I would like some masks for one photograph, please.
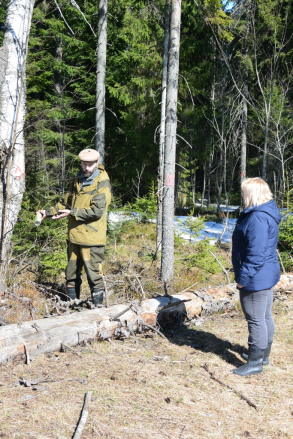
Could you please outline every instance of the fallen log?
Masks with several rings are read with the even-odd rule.
[[[0,362],[4,362],[10,359],[21,356],[25,357],[28,351],[31,359],[39,354],[60,350],[64,346],[74,346],[92,339],[101,340],[116,338],[125,338],[137,332],[144,332],[149,326],[156,327],[158,323],[162,328],[173,327],[185,319],[191,319],[197,316],[209,314],[234,307],[235,303],[238,299],[238,291],[235,284],[231,284],[216,288],[207,288],[200,290],[194,290],[170,296],[161,296],[150,299],[146,299],[139,303],[115,305],[108,308],[101,308],[50,318],[43,319],[0,327]],[[293,274],[282,275],[280,281],[274,290],[280,292],[293,291]]]

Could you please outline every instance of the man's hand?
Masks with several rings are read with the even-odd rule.
[[[46,217],[46,211],[44,210],[39,210],[35,213],[40,213],[42,216],[42,222]]]
[[[65,210],[59,210],[57,215],[52,216],[53,221],[54,220],[64,218],[70,215],[70,210],[68,209],[63,209]]]
[[[240,289],[245,287],[237,283],[237,287]]]

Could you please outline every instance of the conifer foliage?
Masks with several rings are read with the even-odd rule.
[[[263,176],[269,184],[280,207],[290,204],[293,184],[292,163],[293,132],[292,128],[293,100],[292,89],[293,13],[291,1],[259,0],[224,2],[217,0],[187,0],[182,3],[180,37],[180,57],[178,81],[177,124],[173,199],[177,209],[189,208],[217,203],[219,212],[221,203],[240,203],[240,180],[245,176]],[[25,136],[26,188],[22,210],[33,212],[37,208],[50,204],[62,195],[71,176],[76,174],[79,165],[76,156],[82,148],[95,147],[96,81],[97,59],[98,5],[95,0],[77,1],[40,0],[35,3],[29,40],[26,73],[26,88],[27,94]],[[123,205],[147,194],[151,187],[157,186],[157,172],[159,160],[165,9],[166,0],[107,0],[107,41],[105,133],[105,166],[110,175],[116,205]],[[3,41],[5,17],[9,3],[4,1],[0,7],[0,41]]]

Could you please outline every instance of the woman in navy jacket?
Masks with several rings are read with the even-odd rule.
[[[248,324],[249,336],[248,341],[249,351],[246,364],[232,371],[239,375],[244,376],[262,373],[262,364],[269,364],[268,360],[274,335],[274,322],[271,310],[273,301],[273,288],[280,279],[280,269],[277,257],[278,227],[281,220],[280,212],[272,198],[272,194],[266,182],[259,177],[246,179],[242,184],[242,195],[245,209],[239,217],[232,236],[232,262],[235,274],[235,279],[239,290],[241,306]]]

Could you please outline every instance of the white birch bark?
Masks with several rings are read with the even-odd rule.
[[[160,134],[159,157],[158,187],[157,223],[157,250],[161,250],[162,234],[162,203],[163,199],[162,194],[163,183],[164,167],[164,156],[165,134],[166,105],[167,83],[167,73],[169,38],[170,16],[170,0],[166,0],[165,11],[165,20],[164,41],[163,58],[162,81],[161,121],[160,126]]]
[[[100,164],[104,165],[105,146],[105,93],[106,71],[106,60],[107,38],[107,0],[99,0],[98,17],[98,34],[97,57],[97,69],[96,73],[97,77],[96,82],[96,113],[95,136],[95,149],[99,151],[101,156],[100,161],[99,159]]]
[[[161,276],[163,281],[166,282],[173,278],[174,254],[174,200],[175,178],[176,139],[177,123],[177,108],[178,88],[179,66],[180,32],[181,10],[181,0],[173,0],[172,4],[170,34],[170,44],[168,68],[167,97],[165,148],[164,159],[164,178],[163,201],[163,212],[162,217],[163,221],[162,230],[162,247]]]
[[[0,100],[0,155],[1,165],[0,198],[0,273],[2,278],[9,262],[10,244],[11,237],[21,205],[25,184],[24,143],[23,133],[25,110],[25,69],[29,34],[34,4],[34,0],[17,0],[9,3],[3,44],[0,61],[4,75],[1,79]]]

